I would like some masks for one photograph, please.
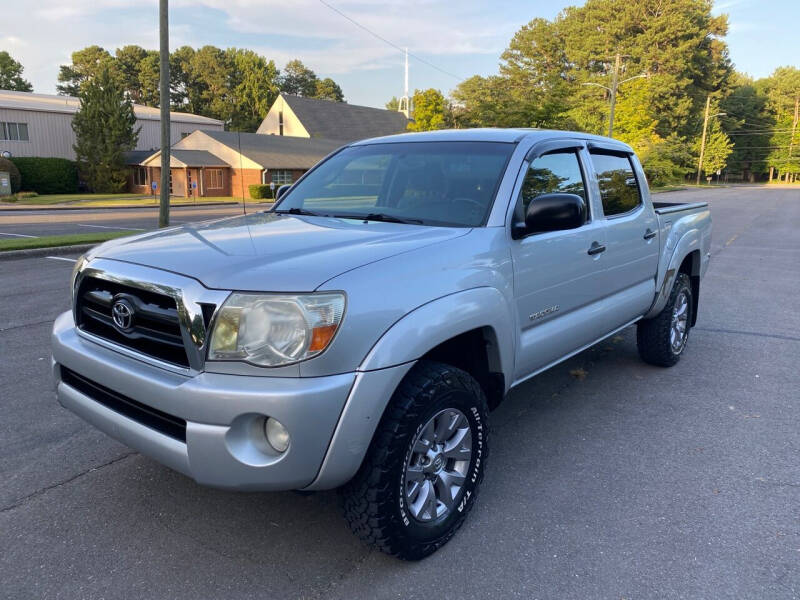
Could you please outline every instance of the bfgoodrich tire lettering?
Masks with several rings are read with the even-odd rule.
[[[434,552],[448,541],[462,524],[473,505],[484,473],[488,451],[487,401],[479,385],[468,373],[449,365],[421,360],[409,373],[395,392],[384,414],[359,472],[344,488],[344,514],[353,532],[366,542],[389,554],[408,560],[419,560]],[[463,481],[446,488],[454,490],[451,502],[441,502],[436,509],[414,511],[409,503],[408,468],[410,464],[425,471],[427,485],[441,493],[442,485],[436,474],[463,473]],[[461,416],[454,423],[467,423],[470,436],[468,466],[461,471],[456,467],[455,441],[448,446],[443,442],[459,437],[441,435],[442,444],[431,434],[427,436],[433,441],[429,465],[419,461],[426,455],[417,441],[437,415],[446,415],[440,431],[445,433],[449,422],[447,416]],[[437,455],[445,462],[437,467]]]

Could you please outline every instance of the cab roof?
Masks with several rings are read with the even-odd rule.
[[[367,139],[352,143],[353,146],[386,143],[421,142],[444,142],[448,141],[517,143],[525,139],[535,142],[551,139],[580,139],[626,150],[631,151],[628,145],[612,138],[581,132],[527,128],[476,128],[472,129],[456,129],[409,133],[405,133]]]

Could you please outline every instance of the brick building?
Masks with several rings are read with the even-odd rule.
[[[197,130],[172,145],[170,161],[170,195],[187,197],[231,196],[248,197],[248,185],[274,182],[276,186],[292,183],[325,156],[350,141],[405,132],[409,121],[403,113],[330,101],[298,97],[281,93],[276,100],[256,133],[244,133],[209,130]],[[130,167],[129,190],[135,193],[148,194],[153,192],[152,183],[160,181],[160,152],[152,153],[130,152],[126,158]]]
[[[248,197],[248,185],[274,182],[277,186],[293,182],[320,160],[346,142],[336,140],[295,138],[247,133],[197,130],[171,147],[170,158],[170,195],[185,197],[208,197],[225,196]],[[160,151],[143,157],[140,153],[129,153],[126,160],[131,167],[129,190],[134,193],[152,194],[152,182],[160,183]]]

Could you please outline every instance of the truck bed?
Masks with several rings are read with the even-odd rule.
[[[679,203],[660,202],[653,202],[654,211],[658,214],[669,214],[686,210],[690,210],[707,207],[709,203],[705,202]]]

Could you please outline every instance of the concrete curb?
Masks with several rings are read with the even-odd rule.
[[[0,213],[5,212],[12,213],[22,211],[66,211],[89,210],[125,210],[148,209],[157,209],[160,207],[156,204],[151,205],[130,205],[108,206],[79,206],[39,205],[30,205],[0,206]],[[225,206],[241,206],[241,203],[235,202],[210,202],[212,203],[184,204],[170,205],[170,209],[197,208]],[[256,205],[272,203],[253,203]]]
[[[7,251],[0,252],[0,261],[5,260],[10,260],[31,258],[45,256],[59,256],[65,254],[81,254],[98,245],[103,242],[89,244],[83,244],[68,246],[61,246],[41,248],[37,248]]]

